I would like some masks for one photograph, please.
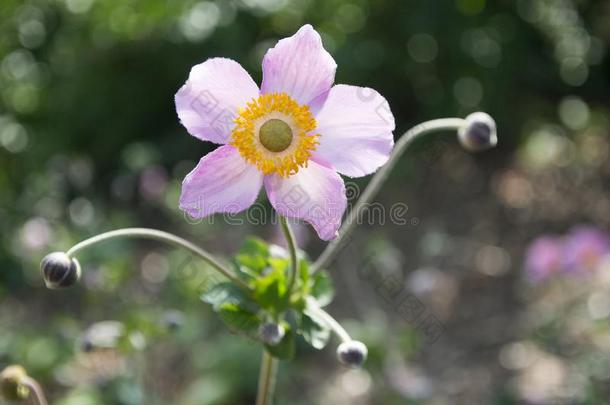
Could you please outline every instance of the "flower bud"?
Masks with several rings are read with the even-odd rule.
[[[4,369],[0,374],[0,391],[4,399],[11,401],[17,401],[27,399],[29,395],[29,388],[22,381],[27,377],[27,373],[23,367],[17,365],[13,365]]]
[[[176,331],[184,324],[185,320],[184,314],[180,311],[176,310],[170,310],[165,313],[162,320],[163,325],[168,331],[172,332]]]
[[[366,346],[361,342],[352,340],[353,341],[344,342],[340,344],[337,350],[337,356],[341,363],[351,368],[359,368],[363,365],[366,360],[368,354],[368,350]]]
[[[69,256],[63,252],[55,252],[45,256],[41,263],[41,270],[46,286],[51,289],[56,289],[69,287],[73,285],[79,280],[81,272],[80,266],[77,260]]]
[[[285,328],[281,325],[274,323],[266,323],[261,326],[259,332],[261,340],[265,343],[272,346],[279,344],[282,340],[285,334]]]
[[[125,335],[125,325],[118,321],[111,321],[103,321],[95,323],[88,327],[80,338],[79,343],[80,349],[84,352],[90,352],[102,349],[113,349],[117,347],[121,338]]]
[[[494,147],[497,143],[497,137],[496,124],[492,117],[483,112],[476,112],[469,115],[465,118],[466,123],[458,132],[458,138],[463,147],[471,151],[480,151]]]

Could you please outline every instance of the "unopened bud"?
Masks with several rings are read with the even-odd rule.
[[[162,322],[165,327],[169,331],[173,332],[177,330],[184,324],[185,320],[184,314],[177,310],[170,310],[165,313],[163,317]]]
[[[102,349],[113,349],[117,347],[121,338],[125,335],[125,328],[124,324],[118,321],[102,321],[93,324],[84,332],[80,339],[79,345],[81,350],[84,352],[89,352]]]
[[[27,377],[27,373],[23,367],[17,365],[13,365],[4,369],[0,374],[0,391],[4,399],[11,401],[18,401],[27,399],[29,395],[29,389],[23,382]]]
[[[79,280],[81,272],[80,265],[76,259],[72,258],[63,252],[55,252],[45,256],[41,263],[41,270],[46,286],[51,289],[56,289],[69,287],[73,285]]]
[[[267,344],[273,346],[279,344],[282,340],[285,334],[285,328],[281,325],[274,323],[266,323],[261,326],[259,332],[262,341]]]
[[[359,368],[363,365],[366,360],[368,354],[368,350],[366,346],[361,342],[352,340],[353,341],[344,342],[340,344],[337,350],[337,356],[341,363],[351,368]]]
[[[469,115],[465,118],[466,123],[458,132],[458,137],[463,147],[471,151],[482,151],[496,146],[497,142],[497,135],[496,124],[491,116],[483,112],[476,112]]]

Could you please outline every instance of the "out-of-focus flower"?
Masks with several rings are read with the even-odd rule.
[[[113,349],[117,347],[119,339],[125,334],[125,326],[120,321],[102,321],[94,324],[89,327],[82,336],[80,344],[82,350],[86,352],[101,349]]]
[[[245,70],[237,62],[223,58],[213,58],[193,67],[186,83],[175,95],[176,109],[181,122],[192,136],[223,145],[203,158],[183,182],[180,208],[197,219],[216,213],[238,213],[252,206],[263,184],[271,203],[280,215],[304,220],[313,226],[321,239],[328,240],[335,237],[347,204],[344,182],[338,173],[352,177],[361,177],[374,172],[388,160],[393,147],[394,118],[385,99],[373,89],[344,85],[333,86],[337,64],[323,46],[320,35],[308,24],[291,37],[283,39],[265,55],[263,62],[263,79],[260,89]]]
[[[70,386],[75,386],[83,384],[101,384],[113,379],[127,374],[129,370],[129,359],[117,349],[120,339],[125,335],[125,325],[118,321],[101,321],[90,326],[82,335],[79,340],[79,350],[71,361],[57,370],[57,377],[61,383]]]
[[[563,250],[563,264],[565,271],[574,274],[585,273],[589,273],[597,269],[603,258],[610,253],[610,237],[604,232],[592,226],[587,226],[583,225],[574,228],[567,237]]]
[[[128,374],[130,363],[126,357],[114,349],[101,349],[94,351],[77,353],[72,360],[57,370],[56,377],[62,384],[70,386],[76,386],[84,384],[102,384],[113,379]]]
[[[541,236],[534,240],[530,245],[526,253],[525,266],[526,275],[529,280],[535,283],[545,280],[550,276],[561,271],[563,242],[561,238],[549,236]]]

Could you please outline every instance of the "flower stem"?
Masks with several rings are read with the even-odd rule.
[[[426,134],[437,131],[446,130],[456,130],[465,124],[465,120],[458,118],[444,118],[429,121],[416,125],[403,134],[396,144],[392,153],[388,161],[373,177],[357,202],[349,213],[340,230],[338,235],[326,248],[314,264],[312,270],[312,274],[328,266],[335,258],[347,241],[347,238],[355,228],[358,220],[366,210],[370,202],[381,188],[398,161],[414,140]]]
[[[35,405],[47,405],[48,403],[45,396],[44,392],[42,388],[38,382],[32,378],[27,376],[20,381],[24,386],[28,387],[30,391],[30,395]]]
[[[275,387],[277,372],[278,360],[271,355],[268,351],[264,349],[263,352],[261,367],[259,376],[258,391],[256,402],[256,405],[272,405]]]
[[[279,221],[281,225],[282,231],[286,239],[289,251],[291,262],[291,271],[288,282],[287,287],[287,296],[290,297],[292,291],[294,286],[298,269],[297,246],[295,237],[290,225],[285,217],[280,216]]]
[[[352,341],[352,339],[346,330],[329,314],[325,311],[312,299],[308,297],[307,308],[308,310],[314,312],[326,322],[326,323],[342,342],[347,342]]]
[[[175,235],[165,232],[157,230],[144,228],[126,228],[100,234],[79,243],[74,246],[66,252],[71,257],[84,250],[100,242],[116,238],[140,238],[156,240],[184,248],[188,250],[202,259],[212,267],[240,287],[248,291],[250,290],[249,286],[230,270],[222,264],[211,254],[192,243]]]

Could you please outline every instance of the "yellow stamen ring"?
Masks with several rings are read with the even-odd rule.
[[[316,140],[320,135],[312,133],[316,127],[316,122],[308,107],[300,105],[285,93],[262,94],[248,104],[246,108],[240,110],[235,121],[236,125],[232,132],[230,144],[236,148],[246,161],[257,166],[265,175],[275,173],[283,177],[287,177],[296,173],[302,167],[306,167],[308,161],[319,142]]]

